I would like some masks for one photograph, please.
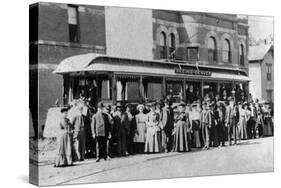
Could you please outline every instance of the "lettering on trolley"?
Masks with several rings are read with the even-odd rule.
[[[208,71],[193,70],[185,69],[175,69],[175,73],[178,74],[185,74],[194,75],[207,76],[211,76],[212,74],[212,72]]]

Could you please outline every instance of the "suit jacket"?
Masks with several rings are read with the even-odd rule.
[[[204,126],[202,125],[208,125],[206,126],[211,127],[212,122],[211,122],[212,120],[210,112],[206,110],[204,111],[203,109],[200,115],[200,127]]]
[[[238,108],[236,106],[232,107],[230,105],[226,107],[225,119],[225,123],[228,124],[229,124],[233,121],[238,122],[239,120],[239,115]]]
[[[118,115],[117,115],[113,117],[114,121],[114,126],[116,127],[117,135],[118,136],[120,136],[124,131],[126,135],[129,135],[129,122],[128,117],[126,113],[122,113],[120,118]]]
[[[81,129],[85,128],[84,127],[84,122],[82,114],[78,114],[74,116],[71,122],[74,128],[74,133],[73,137],[76,138]]]
[[[110,130],[110,125],[108,115],[100,112],[97,112],[97,113],[93,115],[91,124],[91,128],[93,136],[107,136]]]
[[[164,107],[162,110],[160,119],[163,125],[163,128],[166,134],[168,133],[172,133],[172,132],[174,125],[174,113],[172,108],[168,108]]]

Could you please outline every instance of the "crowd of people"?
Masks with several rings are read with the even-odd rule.
[[[97,163],[102,159],[109,160],[113,157],[132,155],[145,153],[149,154],[153,153],[168,152],[189,152],[196,149],[208,150],[211,147],[222,147],[228,145],[238,144],[242,140],[259,138],[273,135],[273,117],[272,108],[267,105],[262,105],[257,101],[240,99],[239,101],[233,96],[225,98],[223,94],[222,98],[217,97],[211,98],[208,96],[201,100],[193,101],[192,104],[187,104],[183,101],[176,104],[168,97],[161,101],[144,103],[135,105],[129,104],[125,105],[119,102],[115,105],[106,105],[101,102],[98,103],[95,109],[90,107],[85,99],[74,102],[71,107],[65,107],[61,109],[62,117],[60,123],[60,127],[61,135],[58,139],[58,148],[55,163],[55,167],[72,165],[76,161],[83,161],[86,155],[95,157]]]

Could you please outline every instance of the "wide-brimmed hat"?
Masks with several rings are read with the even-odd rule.
[[[123,104],[121,102],[117,102],[116,104],[116,108],[123,108]]]
[[[182,101],[178,104],[178,106],[182,106],[185,107],[186,105],[186,103]]]
[[[144,108],[144,105],[142,104],[138,104],[136,108],[138,111],[140,107],[141,109],[141,107]]]
[[[66,107],[61,108],[60,112],[62,113],[67,112],[70,108],[68,106]]]

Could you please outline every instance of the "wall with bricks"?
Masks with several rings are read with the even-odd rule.
[[[187,46],[199,46],[199,61],[205,64],[209,64],[208,59],[208,45],[207,41],[208,37],[212,36],[216,38],[218,53],[217,52],[218,61],[216,65],[228,67],[241,67],[247,71],[248,65],[247,57],[248,51],[247,47],[248,39],[248,28],[246,22],[241,23],[236,19],[236,15],[226,15],[210,13],[181,12],[157,10],[153,10],[153,29],[154,51],[154,58],[159,60],[160,56],[160,49],[157,37],[159,37],[159,27],[163,31],[169,31],[172,27],[176,28],[178,36],[179,43],[177,46],[176,59],[181,60],[187,60]],[[222,44],[224,39],[229,39],[231,48],[231,63],[222,61]],[[245,60],[244,66],[239,66],[239,45],[242,41],[245,47]],[[169,35],[169,32],[166,34]]]
[[[31,55],[30,64],[33,64],[30,70],[30,74],[34,75],[38,73],[38,85],[33,85],[38,88],[38,94],[36,93],[34,88],[32,90],[31,99],[38,95],[38,108],[39,112],[38,117],[34,115],[34,117],[38,120],[39,132],[41,129],[42,125],[44,125],[48,109],[55,105],[55,101],[58,100],[59,104],[62,104],[63,96],[63,79],[61,75],[52,74],[59,63],[64,59],[71,56],[88,53],[98,53],[105,54],[106,47],[105,36],[105,20],[104,7],[96,6],[78,6],[79,30],[79,43],[73,43],[69,42],[69,32],[68,25],[67,4],[38,2],[39,11],[32,11],[32,16],[36,16],[36,12],[38,15],[38,40],[32,39],[30,45],[31,53],[39,53],[35,56]],[[34,22],[30,24],[36,27],[37,26]]]
[[[39,40],[57,41],[64,42],[69,42],[68,17],[67,10],[68,6],[67,4],[53,3],[39,2]],[[78,14],[79,36],[79,43],[86,44],[101,46],[105,46],[105,22],[104,7],[98,6],[78,6]]]

